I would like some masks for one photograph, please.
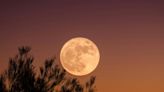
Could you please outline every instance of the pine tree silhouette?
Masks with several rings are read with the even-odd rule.
[[[29,53],[31,49],[30,47],[24,46],[20,48],[18,48],[19,53],[14,58],[10,58],[9,60],[9,64],[8,68],[5,72],[5,73],[0,75],[0,92],[94,92],[95,90],[95,81],[96,77],[95,76],[91,76],[89,80],[87,81],[85,85],[80,84],[79,80],[76,78],[68,77],[65,70],[57,65],[54,58],[53,59],[49,59],[45,61],[44,66],[40,67],[38,72],[35,71],[35,67],[33,66],[34,58]]]
[[[6,92],[5,83],[4,76],[2,75],[0,75],[0,92]]]

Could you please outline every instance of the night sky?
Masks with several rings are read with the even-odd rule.
[[[91,75],[95,75],[97,77],[96,84],[98,92],[164,92],[164,1],[154,0],[114,0],[110,1],[96,0],[50,0],[52,1],[44,0],[45,1],[40,0],[36,1],[32,0],[23,1],[23,0],[18,1],[14,0],[4,0],[7,2],[0,1],[0,72],[4,71],[7,66],[9,58],[14,56],[17,52],[18,47],[23,45],[32,46],[31,54],[35,56],[35,65],[43,65],[44,60],[50,57],[56,56],[59,63],[59,54],[62,47],[65,42],[71,38],[80,36],[88,38],[95,42],[99,48],[101,57],[100,62],[96,70],[90,74],[83,77],[89,78]]]

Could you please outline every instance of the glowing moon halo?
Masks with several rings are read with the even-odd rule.
[[[100,56],[99,50],[98,49],[95,43],[90,40],[86,38],[80,37],[75,37],[77,38],[73,38],[67,41],[62,48],[60,54],[60,60],[62,65],[65,70],[71,74],[78,76],[81,76],[86,75],[90,73],[94,70],[95,70],[99,62]]]

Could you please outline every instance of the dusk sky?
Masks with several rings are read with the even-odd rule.
[[[32,0],[23,1],[5,0],[5,2],[1,1],[0,4],[0,71],[1,73],[7,68],[9,57],[14,57],[17,52],[17,48],[24,45],[30,46],[32,49],[31,53],[35,58],[35,65],[39,66],[43,65],[44,60],[50,57],[56,56],[59,63],[60,63],[59,58],[60,51],[65,42],[70,39],[74,37],[85,37],[90,39],[95,42],[99,49],[101,57],[100,62],[97,68],[90,74],[83,77],[88,78],[92,75],[96,75],[96,87],[99,92],[164,92],[164,1],[154,0],[105,0],[107,1],[99,0],[53,0],[49,1],[45,0],[40,0],[36,1]]]

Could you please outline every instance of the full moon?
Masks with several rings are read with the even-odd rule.
[[[66,71],[73,75],[80,76],[86,75],[90,73],[95,70],[99,62],[100,56],[99,50],[95,43],[92,41],[86,38],[80,37],[75,37],[77,38],[73,38],[67,41],[63,46],[60,53],[60,60],[63,67]]]

